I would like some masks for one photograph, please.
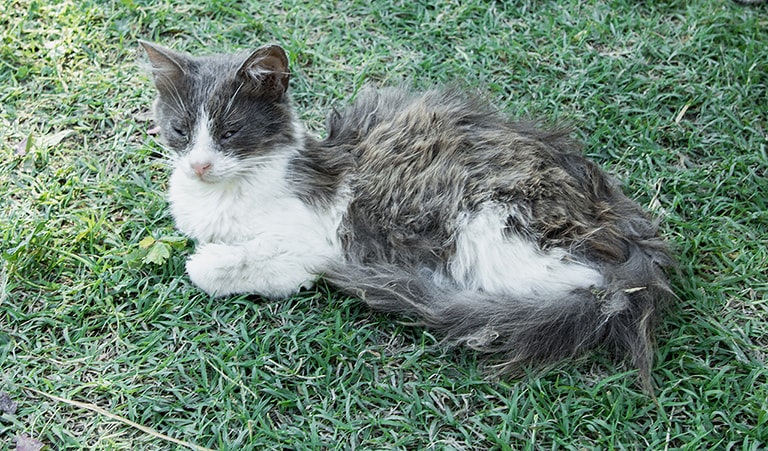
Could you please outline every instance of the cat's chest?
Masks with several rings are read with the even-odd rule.
[[[170,179],[169,196],[170,206],[177,228],[187,235],[201,242],[210,242],[231,244],[244,242],[263,236],[287,235],[307,233],[313,226],[312,213],[297,199],[266,187],[231,184],[207,184],[176,173]]]

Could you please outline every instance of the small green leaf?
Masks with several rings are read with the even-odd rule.
[[[124,260],[129,267],[133,268],[140,267],[143,263],[144,257],[147,255],[148,251],[144,249],[136,248],[133,249],[125,255]]]
[[[149,250],[149,251],[143,260],[143,263],[152,263],[158,265],[164,264],[166,260],[170,257],[170,252],[171,248],[168,244],[157,241]]]
[[[161,237],[158,241],[166,243],[176,250],[181,250],[186,246],[187,242],[187,238],[182,236],[166,236]]]
[[[143,249],[147,249],[155,243],[156,241],[152,236],[148,236],[144,238],[139,242],[139,247]]]

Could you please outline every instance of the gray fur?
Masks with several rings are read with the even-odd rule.
[[[267,153],[276,147],[296,141],[291,125],[293,114],[286,91],[288,86],[287,59],[283,50],[276,46],[264,46],[251,53],[194,57],[178,53],[157,45],[141,41],[150,56],[151,70],[159,95],[154,107],[155,119],[160,127],[163,140],[172,149],[181,153],[186,151],[201,108],[209,112],[214,123],[214,133],[220,151],[244,158]],[[237,132],[230,137],[226,137],[228,132]]]
[[[646,387],[650,383],[653,331],[658,304],[672,296],[663,268],[673,263],[655,227],[637,204],[626,197],[611,178],[591,162],[581,156],[579,144],[570,139],[567,129],[543,130],[526,123],[512,122],[459,92],[437,90],[418,95],[391,89],[364,92],[349,109],[330,117],[330,140],[338,136],[354,155],[356,164],[352,177],[353,200],[344,219],[341,233],[348,259],[326,274],[326,279],[346,292],[362,297],[374,310],[409,315],[447,339],[496,356],[504,370],[518,369],[522,365],[541,365],[576,356],[601,344],[619,355],[629,355]],[[576,290],[563,299],[542,302],[463,291],[434,275],[446,272],[445,265],[452,253],[459,215],[477,211],[481,203],[489,200],[515,206],[516,211],[525,213],[526,221],[510,218],[509,228],[532,238],[543,249],[555,247],[567,248],[574,256],[602,271],[607,284],[594,290]]]
[[[650,386],[654,326],[660,304],[673,297],[663,269],[673,263],[655,225],[636,203],[626,197],[615,182],[594,163],[584,158],[567,128],[541,128],[534,123],[511,121],[481,102],[453,88],[416,93],[403,88],[363,90],[352,105],[327,117],[328,137],[321,142],[306,137],[288,172],[297,197],[320,212],[349,199],[338,233],[344,258],[331,264],[324,277],[342,292],[358,296],[376,311],[406,315],[437,331],[448,342],[462,344],[492,356],[503,371],[514,371],[525,365],[547,365],[602,346],[619,356],[629,356],[646,388]],[[285,54],[271,45],[247,54],[197,58],[179,54],[145,42],[160,95],[155,114],[169,146],[183,152],[183,136],[173,130],[188,127],[203,101],[223,130],[236,122],[244,132],[238,145],[221,141],[221,150],[242,156],[273,152],[286,142],[300,142],[289,122],[294,118],[285,90],[289,79]],[[605,286],[573,290],[560,299],[528,299],[463,289],[447,274],[463,219],[474,216],[489,201],[516,212],[505,221],[508,235],[523,236],[542,250],[566,249],[570,258],[601,272]]]

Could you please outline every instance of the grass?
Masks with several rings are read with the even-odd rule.
[[[768,155],[768,18],[766,6],[744,7],[725,0],[506,2],[229,1],[185,2],[173,0],[70,1],[0,0],[0,295],[0,449],[16,449],[15,440],[23,436],[50,449],[184,449],[156,434],[212,449],[763,449],[768,446],[768,282]],[[147,134],[153,89],[140,67],[139,37],[191,52],[228,51],[276,41],[288,50],[294,71],[291,90],[305,122],[320,134],[325,112],[346,100],[365,82],[397,83],[405,79],[420,87],[453,82],[481,92],[512,116],[533,116],[576,124],[588,155],[615,173],[628,192],[662,220],[662,231],[675,248],[680,264],[672,279],[680,301],[669,309],[660,328],[655,401],[638,390],[633,371],[600,353],[520,380],[486,378],[475,355],[464,349],[442,349],[428,332],[369,312],[359,301],[338,295],[323,286],[288,301],[266,301],[247,296],[214,301],[193,287],[183,274],[184,260],[194,244],[179,242],[163,198],[167,174],[158,144]],[[168,258],[143,260],[152,238],[168,244]]]

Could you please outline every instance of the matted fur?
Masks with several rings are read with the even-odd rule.
[[[213,295],[249,292],[273,297],[288,296],[320,275],[343,292],[358,296],[375,310],[406,315],[437,331],[443,338],[494,356],[504,370],[512,371],[529,364],[546,365],[602,345],[631,359],[645,385],[649,386],[654,325],[659,304],[672,296],[663,268],[673,263],[655,226],[636,203],[627,198],[608,174],[582,156],[568,129],[546,129],[529,122],[514,122],[456,89],[439,89],[417,94],[403,88],[364,89],[350,106],[328,116],[328,137],[322,142],[308,137],[294,117],[286,91],[289,77],[286,56],[278,46],[262,47],[251,54],[191,57],[145,42],[159,94],[155,111],[165,142],[177,152],[169,199],[179,228],[198,241],[198,250],[187,265],[191,280]]]

